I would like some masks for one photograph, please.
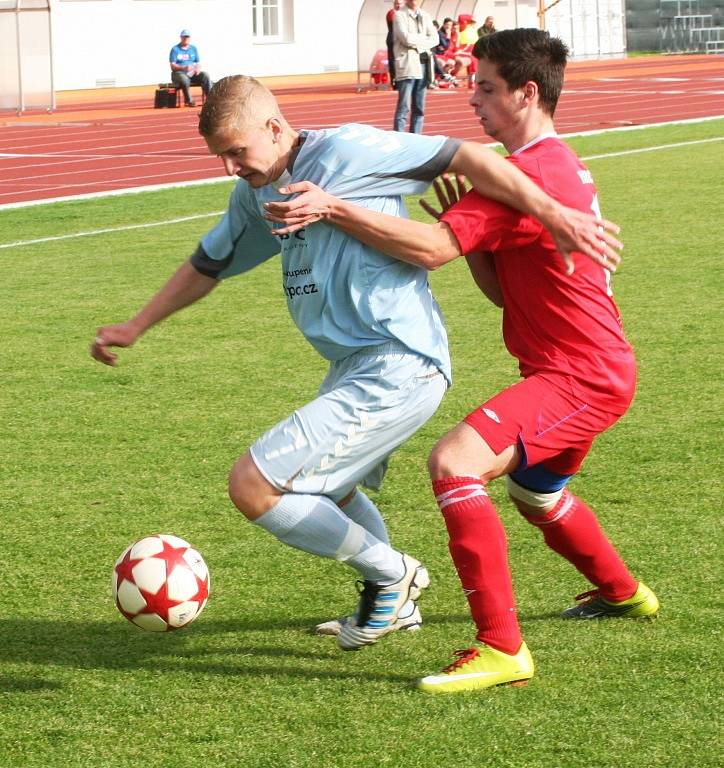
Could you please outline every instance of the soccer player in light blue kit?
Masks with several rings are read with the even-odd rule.
[[[447,339],[441,312],[430,291],[425,270],[393,259],[322,222],[280,239],[264,216],[266,203],[287,199],[278,189],[296,180],[309,179],[336,195],[381,212],[406,216],[402,195],[421,193],[441,171],[465,172],[479,191],[538,216],[551,230],[564,252],[602,242],[594,219],[562,208],[498,155],[480,146],[445,138],[386,132],[358,124],[317,131],[296,131],[285,121],[272,94],[255,79],[237,75],[217,82],[202,110],[199,128],[211,152],[219,156],[229,174],[240,176],[223,219],[203,238],[196,251],[136,316],[123,323],[99,328],[90,353],[100,362],[113,365],[118,357],[108,348],[129,346],[151,326],[206,295],[225,278],[245,272],[281,252],[282,285],[290,313],[302,333],[331,365],[317,397],[261,436],[230,470],[229,496],[243,515],[291,547],[347,563],[361,574],[364,585],[355,614],[320,626],[320,631],[336,635],[341,649],[353,650],[372,643],[390,631],[419,626],[421,619],[415,602],[430,580],[419,560],[392,548],[380,510],[357,486],[380,487],[389,455],[433,415],[451,379]]]

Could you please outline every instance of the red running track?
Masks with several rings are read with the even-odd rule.
[[[197,109],[155,110],[147,106],[153,98],[147,89],[134,99],[65,105],[53,114],[0,117],[0,206],[153,185],[164,185],[220,177],[223,171],[217,159],[209,155],[196,130]],[[556,127],[561,134],[724,115],[724,56],[659,56],[634,59],[571,63],[568,70],[566,84],[556,115]],[[357,92],[355,80],[340,84],[280,88],[272,86],[290,123],[295,127],[318,128],[360,121],[389,129],[397,96],[393,91]],[[450,91],[429,91],[425,123],[426,134],[445,134],[484,142],[483,132],[467,103],[471,91],[464,88]]]

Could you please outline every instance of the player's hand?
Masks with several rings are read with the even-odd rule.
[[[612,222],[575,209],[560,206],[555,222],[548,222],[547,226],[565,263],[566,274],[572,274],[574,270],[574,252],[582,253],[610,272],[615,272],[621,260],[620,252],[624,245],[616,237],[620,231],[620,227]]]
[[[441,210],[436,210],[424,199],[419,200],[420,206],[430,215],[437,220],[453,205],[459,201],[467,192],[467,180],[465,176],[461,174],[457,174],[453,176],[450,174],[444,174],[433,181],[433,188],[437,197]]]
[[[290,234],[329,216],[332,202],[336,199],[313,183],[306,181],[302,181],[279,188],[279,193],[287,195],[294,194],[298,195],[293,200],[285,202],[269,202],[264,204],[266,219],[273,222],[284,224],[283,228],[274,228],[271,233],[278,235]]]
[[[90,355],[96,360],[110,366],[115,366],[118,358],[116,354],[110,351],[109,347],[130,347],[135,342],[139,335],[138,330],[129,322],[102,327],[97,330],[96,335],[90,347]]]

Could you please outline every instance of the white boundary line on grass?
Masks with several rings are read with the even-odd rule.
[[[587,161],[628,155],[662,150],[692,145],[709,143],[713,142],[724,141],[724,137],[713,137],[708,139],[694,140],[674,143],[649,147],[626,150],[584,157],[579,158],[583,161]]]
[[[214,217],[222,215],[224,211],[214,212],[183,217],[157,222],[129,225],[68,234],[15,242],[0,244],[0,249],[4,249],[42,243],[51,242],[110,233],[121,232],[132,230],[151,228],[186,222],[196,220]]]
[[[230,179],[226,175],[212,178],[182,182],[159,184],[100,192],[89,193],[13,203],[0,204],[0,211],[19,208],[63,202],[70,202],[146,192],[208,184],[218,183]],[[712,121],[723,119],[724,115],[711,116],[672,121],[661,123],[624,126],[571,133],[567,134],[561,134],[561,138],[567,138],[591,136],[611,132],[620,132]],[[488,146],[500,146],[499,142]]]
[[[11,209],[64,202],[72,202],[109,197],[134,194],[195,186],[218,183],[232,180],[227,176],[216,177],[180,182],[176,182],[127,188],[101,192],[86,193],[82,194],[13,203],[0,204],[0,212]]]
[[[218,211],[157,222],[130,225],[89,231],[0,244],[0,249],[4,249],[110,233],[157,227],[214,217],[222,215],[225,211]],[[119,190],[109,193],[95,193],[68,198],[61,198],[55,201],[47,200],[24,204],[11,204],[7,206],[0,206],[0,211],[4,208],[22,207],[29,205],[72,200],[97,198],[121,194],[127,194],[208,183],[214,183],[228,179],[228,176],[215,179],[209,179],[197,182],[185,182],[181,184],[161,185],[154,185],[150,187],[141,187],[128,190]],[[609,158],[681,147],[724,141],[724,137],[713,137],[705,139],[687,141],[588,156],[579,158],[584,161]],[[609,129],[567,135],[566,138],[604,133]],[[634,126],[633,129],[637,129],[655,126]],[[698,120],[676,121],[678,122],[701,122]]]

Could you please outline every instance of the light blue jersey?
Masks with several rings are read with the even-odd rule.
[[[251,269],[281,251],[283,288],[291,316],[301,331],[322,356],[331,361],[342,360],[362,348],[398,341],[410,350],[428,358],[451,380],[447,336],[440,308],[431,293],[425,269],[399,261],[365,245],[325,222],[318,222],[292,235],[277,237],[270,233],[274,225],[264,219],[264,202],[290,199],[276,191],[280,186],[302,180],[311,181],[332,194],[372,210],[407,217],[402,195],[423,193],[433,179],[447,168],[460,143],[453,139],[384,131],[358,123],[335,128],[301,133],[300,150],[291,158],[288,170],[276,183],[256,190],[240,179],[231,195],[229,209],[218,225],[205,235],[191,263],[202,273],[222,279]]]

